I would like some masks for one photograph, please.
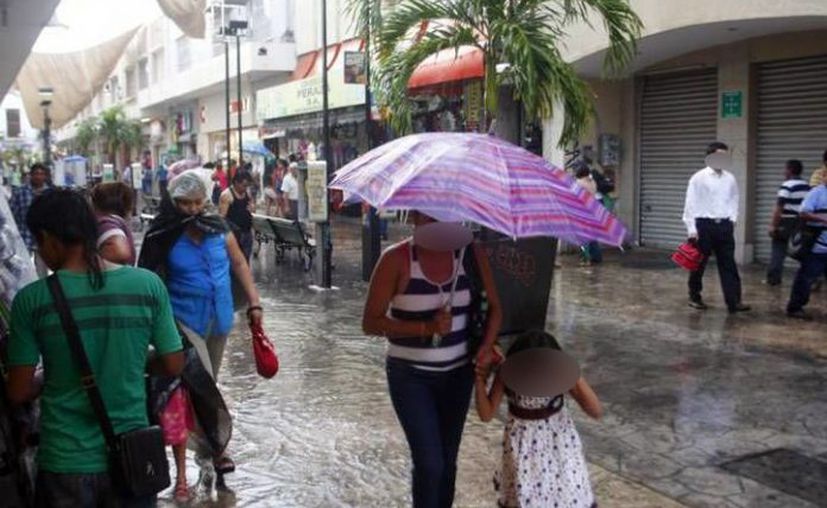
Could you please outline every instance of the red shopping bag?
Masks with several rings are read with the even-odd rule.
[[[256,364],[257,371],[260,376],[268,379],[273,377],[277,374],[279,367],[279,361],[273,344],[264,332],[263,327],[259,324],[250,324],[250,328],[252,335],[253,348]]]
[[[697,246],[695,242],[688,241],[681,244],[676,251],[672,254],[671,259],[680,267],[688,271],[693,272],[698,270],[703,260],[703,254]]]

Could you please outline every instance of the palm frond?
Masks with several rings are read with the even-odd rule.
[[[452,14],[452,4],[454,0],[406,0],[393,9],[390,15],[384,18],[378,37],[379,52],[380,60],[388,57],[392,54],[403,44],[409,40],[413,30],[417,29],[425,22],[450,19]]]
[[[395,52],[385,57],[380,68],[376,85],[377,95],[381,102],[387,104],[391,114],[390,119],[392,127],[399,133],[408,133],[411,129],[411,105],[408,96],[408,83],[412,74],[425,59],[445,49],[457,49],[462,46],[473,45],[477,42],[475,32],[470,27],[457,27],[451,28],[445,27],[434,31],[426,33],[421,40],[405,50]]]

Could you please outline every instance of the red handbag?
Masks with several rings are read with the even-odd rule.
[[[694,242],[687,241],[681,244],[676,251],[672,254],[671,259],[680,267],[691,272],[697,271],[700,267],[704,257],[703,254]]]
[[[277,374],[279,367],[279,361],[273,344],[266,335],[261,325],[250,323],[250,329],[252,334],[253,350],[258,374],[263,377],[268,379],[273,377]]]

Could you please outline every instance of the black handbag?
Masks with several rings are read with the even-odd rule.
[[[76,323],[71,313],[57,275],[53,274],[47,278],[47,283],[53,298],[64,330],[67,336],[72,355],[81,373],[81,382],[87,394],[106,441],[109,458],[109,473],[114,486],[124,495],[132,497],[142,497],[156,494],[168,487],[171,483],[162,430],[159,426],[152,426],[131,431],[116,435],[108,415],[93,372],[84,349]]]
[[[471,244],[466,250],[463,260],[463,265],[470,284],[471,301],[468,313],[468,351],[471,359],[475,358],[485,338],[486,327],[488,315],[488,303],[487,294],[485,290],[476,257],[475,250]]]

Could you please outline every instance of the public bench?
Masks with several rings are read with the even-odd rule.
[[[276,256],[275,260],[277,264],[283,263],[287,251],[296,249],[303,263],[303,267],[306,272],[311,269],[316,252],[316,242],[305,230],[304,226],[299,222],[277,217],[271,217],[259,214],[253,214],[253,229],[257,245],[256,253],[261,250],[261,244],[274,243]]]

